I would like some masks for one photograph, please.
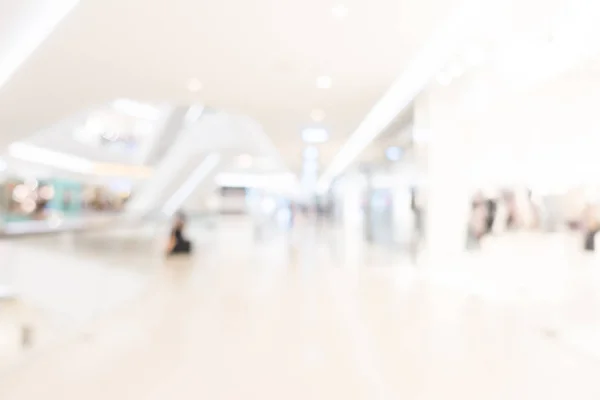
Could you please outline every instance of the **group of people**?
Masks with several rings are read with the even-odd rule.
[[[529,192],[519,200],[514,194],[504,193],[497,197],[485,197],[480,193],[476,194],[473,198],[468,226],[468,245],[471,247],[478,246],[482,238],[493,233],[499,233],[509,230],[520,228],[535,228],[540,226],[540,211],[536,205],[532,198],[531,192]]]
[[[468,234],[467,247],[474,248],[479,246],[481,239],[490,234],[516,229],[543,229],[547,231],[552,231],[556,229],[556,221],[551,220],[544,223],[549,217],[544,207],[533,200],[530,192],[520,200],[507,196],[501,196],[497,198],[486,198],[480,194],[474,196],[471,206],[471,211],[468,226]],[[596,237],[600,231],[600,213],[597,206],[589,204],[584,207],[582,215],[574,220],[568,221],[567,225],[573,230],[583,233],[583,250],[588,251],[595,251]]]
[[[469,247],[476,247],[480,242],[483,237],[501,229],[499,225],[503,219],[507,226],[510,218],[507,214],[504,204],[495,199],[486,199],[481,196],[476,196],[472,202],[469,222],[468,227],[468,241],[467,243]]]

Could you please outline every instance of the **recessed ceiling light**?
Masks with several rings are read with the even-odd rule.
[[[302,138],[304,142],[316,144],[317,143],[324,143],[329,139],[329,135],[326,129],[322,128],[307,128],[302,131]]]
[[[314,109],[311,113],[310,115],[312,120],[316,122],[320,122],[324,120],[326,115],[324,111],[320,109]]]
[[[192,78],[188,83],[188,90],[193,93],[194,93],[198,92],[202,90],[203,86],[202,82],[195,78]]]
[[[349,10],[345,5],[341,4],[336,4],[331,10],[332,16],[337,19],[344,19],[348,16],[349,12]]]
[[[331,88],[332,84],[332,80],[331,77],[327,76],[321,76],[317,78],[317,88],[322,89],[327,89]]]

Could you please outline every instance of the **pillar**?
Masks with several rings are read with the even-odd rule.
[[[471,199],[473,192],[470,182],[470,173],[472,153],[469,137],[469,122],[460,101],[466,89],[465,85],[460,83],[447,87],[435,84],[418,98],[415,107],[415,135],[422,141],[416,144],[418,163],[424,172],[426,197],[425,214],[425,237],[426,261],[430,267],[449,267],[458,262],[465,252]]]

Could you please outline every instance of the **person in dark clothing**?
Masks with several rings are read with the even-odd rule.
[[[497,203],[495,199],[487,199],[485,202],[486,213],[485,222],[485,233],[488,234],[492,233],[497,211]]]
[[[181,212],[177,216],[172,229],[168,247],[167,252],[168,255],[185,254],[190,254],[192,251],[192,245],[190,241],[186,239],[183,233],[185,226],[186,221],[185,217]]]
[[[598,222],[596,215],[596,211],[593,207],[588,205],[584,210],[584,214],[582,220],[582,226],[584,234],[584,250],[590,252],[595,252],[595,244],[596,236],[600,230],[600,225]]]

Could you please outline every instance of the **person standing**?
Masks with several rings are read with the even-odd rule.
[[[584,235],[584,250],[590,252],[595,252],[595,238],[597,234],[600,229],[600,225],[597,218],[596,213],[596,209],[591,205],[587,205],[584,210],[582,223]]]

